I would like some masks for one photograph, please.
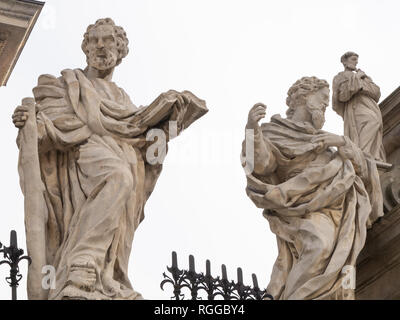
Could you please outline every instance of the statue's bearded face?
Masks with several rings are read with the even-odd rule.
[[[312,118],[312,122],[313,126],[317,129],[321,129],[325,122],[325,114],[326,108],[329,104],[329,87],[325,87],[309,94],[306,99],[306,108],[310,113]]]
[[[101,25],[91,29],[88,36],[87,51],[87,58],[89,66],[99,70],[107,70],[115,67],[117,63],[119,52],[117,46],[117,40],[115,35],[113,26],[107,25]]]

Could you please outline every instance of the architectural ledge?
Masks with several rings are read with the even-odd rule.
[[[6,85],[12,71],[20,55],[45,2],[29,0],[0,0],[0,86]]]
[[[398,205],[378,220],[368,232],[366,244],[359,257],[357,262],[356,283],[356,300],[386,299],[400,299],[400,205]]]

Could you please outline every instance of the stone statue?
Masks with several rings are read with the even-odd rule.
[[[343,63],[345,70],[334,77],[333,84],[333,108],[344,120],[344,135],[349,137],[363,151],[371,154],[377,160],[381,162],[386,162],[385,152],[382,141],[383,135],[383,125],[381,113],[378,104],[380,97],[380,89],[365,72],[356,68],[358,61],[358,55],[353,52],[347,52],[341,58],[341,62]]]
[[[28,274],[28,299],[140,299],[141,295],[134,291],[128,278],[128,263],[135,231],[144,217],[144,206],[153,190],[160,172],[168,141],[208,111],[204,101],[187,91],[181,93],[171,90],[162,94],[148,107],[135,107],[125,91],[111,81],[114,69],[128,53],[128,41],[125,31],[107,17],[88,27],[82,43],[82,49],[86,55],[88,64],[85,69],[63,70],[60,77],[45,74],[39,77],[38,86],[33,89],[34,99],[28,97],[14,112],[13,121],[20,130],[17,141],[20,149],[19,169],[22,189],[25,197],[25,219],[28,251],[34,260]],[[43,278],[53,266],[55,271],[55,281],[44,281]]]
[[[286,119],[278,115],[272,115],[270,123],[257,124],[266,115],[266,106],[261,103],[257,104],[250,110],[246,127],[246,135],[241,156],[247,178],[247,194],[257,207],[264,209],[263,215],[269,222],[272,232],[276,234],[279,254],[274,266],[267,290],[275,299],[352,299],[354,295],[354,287],[345,285],[349,271],[354,270],[357,257],[365,243],[367,228],[379,217],[383,215],[382,206],[382,196],[379,183],[379,176],[373,157],[365,153],[347,137],[337,135],[321,130],[325,121],[324,114],[329,102],[329,86],[327,82],[314,77],[302,77],[288,90]]]

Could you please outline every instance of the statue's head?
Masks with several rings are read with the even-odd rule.
[[[122,27],[116,26],[113,20],[109,18],[97,20],[95,24],[89,25],[85,34],[81,47],[87,58],[88,65],[94,68],[102,71],[111,69],[120,64],[122,60],[129,52],[128,45],[128,40],[126,33]]]
[[[306,115],[310,115],[313,126],[317,129],[321,129],[325,121],[325,112],[326,108],[329,104],[329,85],[327,81],[314,77],[303,77],[295,82],[290,88],[288,92],[288,96],[286,102],[289,108],[286,113],[288,118],[291,119],[296,111],[306,111],[304,112],[297,112],[297,114]],[[303,119],[301,120],[305,121],[308,119]],[[300,108],[304,110],[297,110]]]
[[[355,71],[358,63],[358,57],[359,57],[357,53],[349,51],[342,55],[341,60],[341,61],[345,68],[346,69],[353,71]]]

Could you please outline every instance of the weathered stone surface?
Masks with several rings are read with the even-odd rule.
[[[113,70],[128,53],[128,41],[125,31],[110,19],[99,19],[95,25],[89,25],[81,47],[87,57],[88,66],[83,70],[63,70],[60,77],[45,74],[39,77],[38,86],[33,89],[34,99],[24,99],[22,105],[15,110],[13,120],[16,127],[20,128],[18,140],[20,151],[19,167],[21,186],[25,196],[25,220],[28,254],[34,259],[28,274],[28,299],[140,299],[141,295],[133,289],[128,277],[128,264],[135,231],[144,217],[144,207],[156,184],[167,149],[167,143],[208,111],[204,102],[189,91],[179,92],[172,90],[162,94],[148,107],[136,107],[122,88],[118,87],[112,80]],[[54,286],[42,286],[42,268],[46,265],[54,266],[55,274]]]
[[[400,204],[400,165],[393,165],[393,167],[384,172],[380,174],[380,179],[382,190],[383,196],[383,200],[385,212],[389,212],[395,208],[396,206]]]
[[[264,209],[264,216],[269,222],[271,230],[277,237],[279,254],[273,269],[267,291],[276,299],[354,299],[354,292],[352,284],[347,286],[348,272],[354,269],[357,258],[365,243],[367,227],[383,215],[382,198],[377,167],[373,157],[365,153],[347,137],[339,136],[321,130],[325,120],[324,115],[329,102],[329,86],[327,82],[313,77],[304,77],[296,82],[289,90],[287,101],[289,108],[285,119],[277,115],[271,117],[271,122],[259,126],[258,122],[265,116],[266,108],[264,104],[256,104],[250,111],[248,119],[246,137],[242,152],[242,163],[245,168],[247,179],[247,194],[257,207]],[[330,147],[337,147],[337,151]]]
[[[372,79],[361,70],[356,68],[358,61],[358,55],[353,52],[347,52],[342,56],[341,61],[345,67],[344,71],[335,76],[333,80],[333,94],[332,98],[333,108],[344,120],[344,135],[348,136],[361,150],[371,155],[377,160],[384,162],[386,161],[385,151],[382,143],[383,129],[382,118],[378,104],[381,95],[379,87],[374,83]]]
[[[380,177],[383,194],[383,199],[385,210],[385,215],[369,230],[365,247],[361,253],[357,263],[357,279],[356,298],[361,300],[364,299],[400,299],[400,182],[400,88],[398,88],[381,103],[380,106],[383,118],[383,142],[387,157],[387,161],[394,164],[392,169],[382,173]]]
[[[383,121],[383,142],[385,149],[387,157],[388,162],[396,165],[400,165],[400,87],[399,87],[385,99],[380,103],[380,108],[382,113]]]
[[[28,0],[0,0],[0,85],[6,85],[8,79],[30,34],[44,4],[43,2]]]
[[[398,205],[378,221],[368,233],[366,244],[357,261],[356,296],[357,300],[380,299],[400,299],[400,205]]]

